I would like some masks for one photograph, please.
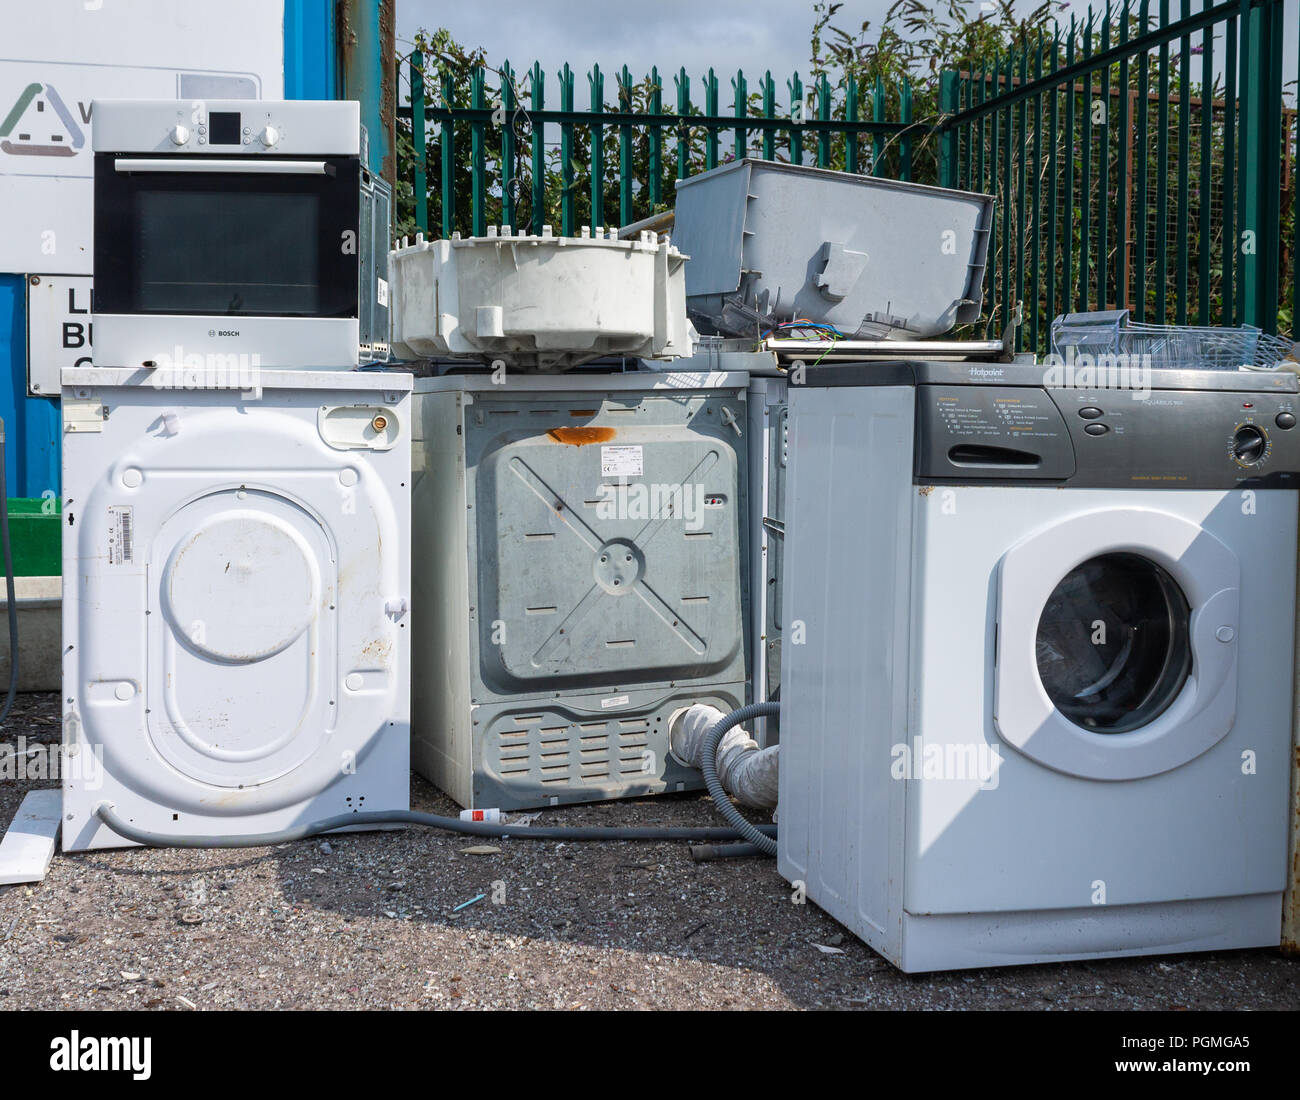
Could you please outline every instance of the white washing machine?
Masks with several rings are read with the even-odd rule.
[[[810,371],[807,386],[791,386],[780,777],[780,872],[894,964],[912,971],[1278,944],[1287,854],[1300,406],[1294,374],[1157,371],[1152,390],[1048,387],[1042,366],[951,363],[854,364]]]
[[[126,845],[95,816],[101,801],[145,832],[223,837],[263,833],[351,812],[405,810],[409,804],[409,516],[411,375],[394,373],[144,371],[102,367],[63,371],[63,732],[65,748],[63,844],[66,851]]]

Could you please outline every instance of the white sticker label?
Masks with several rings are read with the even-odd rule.
[[[601,703],[602,708],[607,708],[627,705],[631,698],[627,695],[618,695],[620,696],[609,697],[602,700]]]
[[[601,477],[643,477],[643,448],[639,445],[601,446]]]
[[[133,559],[133,506],[109,506],[108,538],[108,560],[110,565],[116,566],[131,563]]]
[[[385,307],[389,306],[389,284],[384,278],[377,278],[377,285],[376,298],[378,305]]]

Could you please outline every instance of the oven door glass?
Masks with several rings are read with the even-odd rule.
[[[358,316],[359,161],[355,158],[293,159],[235,158],[217,163],[211,157],[100,155],[96,156],[95,279],[97,312],[113,314],[229,315],[346,318]]]

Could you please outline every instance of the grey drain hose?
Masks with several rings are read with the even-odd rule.
[[[345,814],[270,833],[220,837],[158,833],[137,828],[120,817],[108,801],[97,805],[96,814],[105,825],[124,839],[150,847],[213,848],[268,847],[302,839],[318,834],[349,827],[409,824],[476,836],[565,841],[611,841],[626,840],[655,841],[677,840],[692,841],[735,841],[742,838],[733,829],[714,827],[541,827],[465,821],[455,818],[411,811],[369,812]],[[764,826],[766,830],[775,833],[775,826]]]
[[[780,703],[760,702],[739,708],[718,721],[705,735],[702,749],[701,770],[709,792],[720,814],[732,825],[743,840],[752,844],[765,855],[777,856],[777,845],[770,827],[755,825],[747,820],[734,805],[722,785],[717,772],[716,753],[722,738],[730,729],[753,718],[780,716]]]

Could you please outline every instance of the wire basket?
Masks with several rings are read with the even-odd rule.
[[[1054,320],[1051,327],[1051,350],[1061,358],[1078,360],[1081,356],[1122,355],[1155,369],[1264,370],[1281,368],[1300,370],[1300,346],[1287,337],[1269,335],[1252,326],[1244,325],[1233,328],[1132,323],[1127,310],[1062,315]]]

